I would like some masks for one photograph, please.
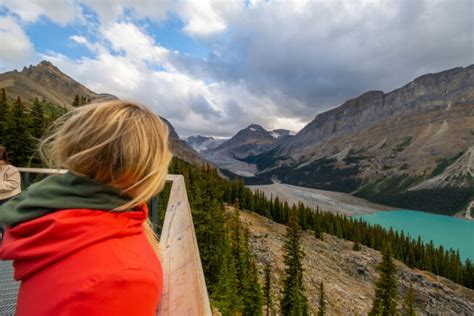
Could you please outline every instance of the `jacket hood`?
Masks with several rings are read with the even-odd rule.
[[[143,226],[148,214],[148,209],[145,203],[142,207],[130,212],[105,212],[101,210],[80,209],[60,210],[17,225],[12,228],[7,228],[4,235],[3,242],[0,248],[0,258],[4,260],[14,260],[15,280],[23,280],[40,270],[54,263],[63,258],[89,246],[113,238],[121,238],[132,235],[143,233]]]
[[[34,219],[58,210],[73,209],[109,210],[114,209],[129,202],[131,198],[123,194],[118,190],[93,179],[68,172],[69,173],[58,175],[52,175],[32,185],[20,195],[14,198],[0,207],[0,224],[5,224],[9,226],[14,226],[20,223]]]

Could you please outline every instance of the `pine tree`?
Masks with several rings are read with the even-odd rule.
[[[361,249],[361,244],[360,246],[361,240],[361,232],[359,227],[360,226],[356,224],[354,230],[353,234],[353,238],[354,244],[352,249],[355,251],[360,251]]]
[[[5,138],[5,144],[10,155],[10,159],[13,164],[17,166],[27,166],[33,149],[33,140],[28,130],[28,118],[25,112],[23,104],[19,96],[8,114],[8,121]]]
[[[403,311],[402,315],[405,316],[416,316],[415,305],[415,297],[413,287],[411,284],[410,287],[406,295],[403,306]]]
[[[412,247],[410,247],[409,251],[408,249],[408,254],[405,260],[406,264],[410,267],[412,268],[414,267],[416,263],[415,259],[415,255],[414,251]]]
[[[7,124],[8,110],[8,106],[5,89],[3,88],[1,89],[0,98],[0,144],[4,144],[6,135]]]
[[[315,236],[316,238],[321,240],[322,241],[324,240],[323,233],[321,226],[321,225],[318,220],[318,222],[315,223],[315,229],[314,227]]]
[[[320,294],[319,303],[319,307],[317,315],[320,316],[324,316],[326,312],[326,306],[324,289],[324,285],[322,281],[320,283]]]
[[[258,281],[258,273],[254,259],[248,256],[248,273],[246,277],[246,281],[244,285],[242,296],[243,298],[244,308],[241,315],[248,316],[262,316],[262,295],[261,288]]]
[[[227,316],[235,315],[236,313],[242,309],[242,301],[238,293],[238,288],[236,285],[236,277],[235,264],[229,247],[224,246],[224,248],[219,252],[222,254],[220,267],[217,276],[217,281],[214,287],[213,286],[211,297],[215,303],[215,305],[219,310],[222,315]]]
[[[301,248],[301,231],[296,214],[292,213],[289,219],[289,225],[287,228],[286,238],[284,248],[284,262],[286,266],[283,284],[282,298],[280,303],[282,315],[286,315],[299,316],[308,315],[308,305],[303,282],[303,273],[302,260],[304,256],[304,252]]]
[[[264,276],[264,286],[263,290],[264,296],[264,303],[266,306],[266,316],[270,316],[272,313],[272,290],[271,275],[271,271],[272,267],[270,263],[265,265]]]
[[[32,136],[38,139],[41,138],[45,127],[45,120],[42,105],[37,97],[34,100],[32,108]]]
[[[75,95],[72,105],[74,107],[79,107],[81,105],[79,95]]]
[[[375,296],[372,309],[369,313],[369,316],[381,315],[386,316],[397,315],[397,302],[398,300],[396,267],[392,259],[390,245],[388,245],[383,255],[382,262],[377,267],[380,276],[376,282]]]

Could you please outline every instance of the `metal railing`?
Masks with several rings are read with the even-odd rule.
[[[189,203],[183,176],[179,175],[168,175],[165,180],[172,183],[160,239],[161,259],[163,270],[163,291],[157,315],[211,315],[211,310],[201,262]],[[30,185],[30,174],[59,174],[67,172],[66,170],[28,168],[18,168],[22,175],[22,179],[25,187]],[[158,218],[157,196],[151,200],[150,210],[152,223],[156,226]]]

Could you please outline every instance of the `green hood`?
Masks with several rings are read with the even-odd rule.
[[[88,177],[78,176],[69,172],[65,174],[49,176],[43,180],[32,185],[22,193],[0,207],[0,224],[5,224],[11,226],[40,217],[44,215],[58,210],[73,209],[111,210],[125,204],[131,200],[131,198],[122,194],[120,191]]]

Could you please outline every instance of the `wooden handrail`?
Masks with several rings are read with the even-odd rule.
[[[158,315],[211,315],[208,293],[206,287],[193,223],[185,185],[183,176],[179,175],[168,176],[173,182],[164,221],[162,232],[160,239],[160,244],[162,251],[162,262],[164,274],[164,290],[161,299],[161,303],[158,311]]]
[[[160,305],[157,312],[158,316],[177,315],[211,315],[211,309],[201,261],[189,203],[183,176],[179,175],[167,175],[166,180],[172,183],[162,231],[160,238],[161,258],[164,282]],[[58,169],[17,168],[29,182],[29,173],[50,174],[65,174],[68,170]],[[155,209],[155,216],[152,209],[152,220],[156,220],[156,197],[151,207]]]

